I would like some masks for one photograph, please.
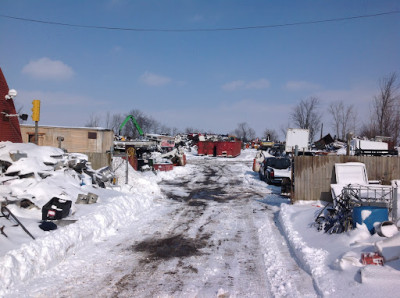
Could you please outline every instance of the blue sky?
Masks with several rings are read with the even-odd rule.
[[[222,133],[233,131],[239,122],[247,122],[260,137],[265,129],[274,129],[279,133],[281,127],[291,126],[290,111],[300,100],[316,95],[321,101],[321,112],[324,117],[324,134],[331,131],[331,120],[326,108],[330,102],[342,100],[357,107],[359,124],[368,121],[370,103],[377,92],[379,79],[393,72],[399,72],[400,60],[400,13],[382,16],[343,21],[260,29],[226,31],[170,32],[106,30],[61,26],[21,21],[0,17],[0,65],[10,87],[19,91],[16,101],[29,115],[33,98],[41,100],[41,125],[83,126],[91,115],[102,117],[107,113],[126,113],[133,109],[138,109],[168,126],[183,129],[191,127]],[[2,0],[0,15],[79,25],[152,29],[207,29],[273,25],[366,15],[400,10],[400,1],[189,1],[139,1],[117,0],[67,1],[28,1]]]

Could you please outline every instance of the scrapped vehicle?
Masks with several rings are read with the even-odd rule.
[[[280,185],[283,178],[289,178],[290,180],[291,174],[291,160],[286,157],[268,157],[260,164],[259,175],[260,179],[265,181],[269,184],[275,184]]]

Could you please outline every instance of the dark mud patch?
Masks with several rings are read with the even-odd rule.
[[[199,250],[207,245],[207,241],[203,238],[197,239],[186,238],[181,235],[177,235],[172,237],[161,239],[151,239],[145,240],[137,244],[132,247],[133,250],[139,252],[146,252],[148,255],[147,260],[153,260],[166,259],[166,260],[177,257],[182,258],[193,256],[202,254]]]
[[[190,200],[188,203],[189,206],[204,207],[204,208],[208,205],[205,202],[197,200]]]

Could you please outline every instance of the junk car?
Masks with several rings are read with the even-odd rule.
[[[260,180],[263,180],[267,182],[267,184],[274,184],[281,185],[282,179],[286,177],[289,178],[291,177],[291,162],[289,158],[285,157],[268,157],[260,164],[259,173]]]

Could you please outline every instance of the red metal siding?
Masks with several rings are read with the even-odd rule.
[[[159,171],[169,171],[173,170],[173,164],[155,164],[153,165],[154,169],[154,170]]]
[[[204,155],[222,157],[235,157],[241,154],[241,147],[242,143],[239,141],[221,141],[217,142],[207,141],[201,141],[199,142],[198,143],[198,155]]]
[[[243,144],[239,141],[230,142],[228,141],[222,141],[220,142],[216,142],[216,156],[221,157],[235,157],[241,154],[241,146]]]
[[[203,155],[214,156],[214,149],[216,145],[216,143],[211,141],[199,141],[198,144],[198,155]]]
[[[0,129],[0,141],[10,141],[16,143],[22,143],[22,139],[18,117],[6,117],[2,112],[9,114],[16,114],[15,106],[12,99],[5,99],[5,96],[8,94],[9,90],[6,80],[0,67]]]

